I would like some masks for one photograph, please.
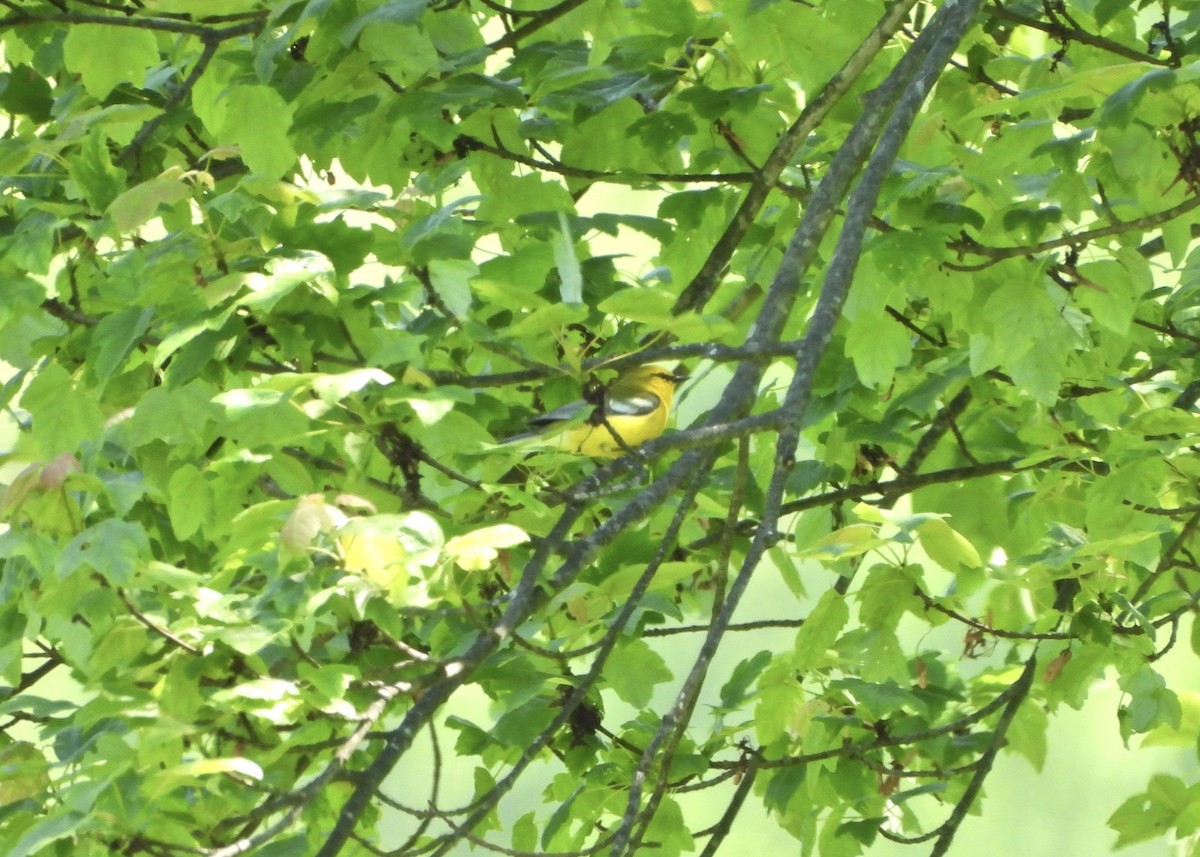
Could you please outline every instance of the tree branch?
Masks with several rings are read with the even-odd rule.
[[[165,120],[173,109],[181,103],[188,96],[215,56],[221,40],[205,38],[202,52],[188,76],[181,85],[162,106],[161,111],[157,116],[145,123],[134,138],[120,153],[116,159],[117,164],[131,158],[135,159],[140,155],[141,149],[154,132]]]
[[[1033,256],[1047,251],[1064,247],[1079,247],[1099,238],[1123,234],[1128,232],[1145,230],[1166,223],[1191,211],[1200,205],[1200,196],[1193,196],[1173,207],[1147,216],[1056,238],[1033,245],[1018,247],[988,247],[971,240],[952,241],[947,244],[948,248],[957,252],[961,256],[967,254],[987,257],[990,261],[976,265],[966,265],[944,262],[943,266],[952,270],[968,272],[982,270],[1002,260],[1025,256]]]
[[[1068,26],[1056,21],[1048,22],[1029,17],[1003,6],[996,0],[995,4],[987,7],[988,15],[1044,32],[1060,42],[1075,42],[1086,45],[1133,60],[1166,67],[1178,67],[1178,61],[1174,57],[1165,60],[1132,48],[1110,39],[1093,34],[1076,26]]]
[[[1028,695],[1033,683],[1037,661],[1036,652],[1029,657],[1019,679],[1009,688],[1012,692],[999,719],[987,748],[980,758],[979,763],[963,795],[956,804],[949,818],[941,826],[937,842],[929,857],[940,857],[947,852],[960,825],[978,795],[1000,749],[1005,744],[1005,736],[1018,710]]]
[[[488,45],[489,51],[496,52],[513,47],[521,40],[551,24],[567,13],[583,5],[588,0],[564,0],[556,5],[539,12],[533,20],[495,40]]]
[[[71,25],[100,25],[148,30],[194,36],[209,41],[222,41],[242,35],[251,35],[259,32],[267,15],[266,11],[256,14],[254,19],[222,28],[162,17],[155,17],[103,15],[75,12],[44,14],[17,11],[0,19],[0,28],[4,28],[43,23],[53,23]]]
[[[639,184],[650,180],[668,183],[710,183],[733,184],[754,181],[755,174],[750,172],[706,173],[655,173],[651,172],[634,174],[624,171],[596,170],[569,166],[557,161],[541,160],[504,148],[498,144],[490,144],[476,138],[463,136],[459,138],[464,148],[470,151],[481,151],[543,171],[573,178],[622,184]]]
[[[768,196],[796,151],[854,85],[886,44],[901,28],[916,0],[902,0],[892,4],[867,36],[786,131],[756,174],[738,209],[697,273],[677,298],[672,311],[677,315],[705,306],[715,291],[722,274]]]

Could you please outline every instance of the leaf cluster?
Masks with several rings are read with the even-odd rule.
[[[757,801],[806,853],[857,856],[882,837],[947,850],[1003,748],[1043,765],[1048,720],[1112,672],[1125,696],[1113,727],[1123,737],[1196,744],[1195,698],[1172,688],[1157,661],[1189,633],[1197,601],[1197,455],[1200,132],[1196,85],[1200,11],[1191,4],[1100,2],[887,4],[679,0],[637,4],[471,0],[0,0],[0,451],[0,838],[11,855],[449,854],[468,844],[505,853],[712,853],[732,843],[745,802]],[[686,365],[675,430],[608,464],[496,442],[634,364]],[[1197,786],[1164,771],[1112,813],[1119,844],[1196,833]],[[739,618],[756,601],[769,618]]]

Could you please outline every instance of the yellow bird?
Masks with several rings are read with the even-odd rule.
[[[538,439],[547,445],[566,451],[599,458],[616,458],[628,450],[661,435],[666,427],[676,387],[684,378],[656,365],[642,365],[622,374],[611,384],[586,400],[575,401],[529,420],[531,431],[505,439],[504,443]]]

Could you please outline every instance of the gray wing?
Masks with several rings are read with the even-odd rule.
[[[570,421],[584,416],[593,409],[593,406],[581,400],[577,400],[563,405],[549,412],[535,416],[529,419],[528,424],[532,427],[544,427],[556,423]]]
[[[652,413],[661,406],[661,398],[652,392],[642,392],[631,396],[610,399],[606,402],[605,413],[610,416],[642,416]]]

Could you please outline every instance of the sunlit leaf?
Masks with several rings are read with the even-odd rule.
[[[446,553],[461,569],[469,571],[478,571],[490,567],[496,560],[501,550],[529,541],[529,534],[518,527],[506,523],[483,528],[461,536],[456,536],[447,540],[444,547]]]

